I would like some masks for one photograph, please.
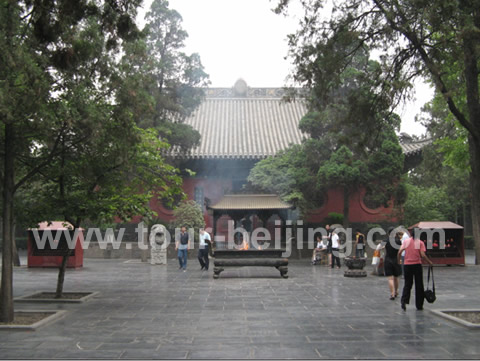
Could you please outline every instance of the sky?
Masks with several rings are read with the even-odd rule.
[[[178,11],[183,19],[183,27],[189,34],[186,44],[185,53],[199,53],[206,72],[210,75],[211,87],[232,87],[239,78],[244,79],[250,87],[281,87],[286,85],[286,78],[293,68],[289,60],[285,59],[288,53],[287,35],[295,32],[298,27],[298,19],[302,13],[300,8],[294,1],[288,17],[275,14],[270,10],[275,7],[276,0],[169,0],[170,8]],[[418,82],[416,86],[416,99],[404,105],[402,109],[396,109],[402,119],[401,132],[420,135],[425,132],[424,128],[413,120],[421,107],[432,97],[433,91],[424,83]],[[146,0],[138,20],[140,24],[144,23],[143,18],[152,1]]]

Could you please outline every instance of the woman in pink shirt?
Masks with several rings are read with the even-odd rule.
[[[405,240],[400,248],[397,256],[397,260],[400,265],[401,261],[401,254],[404,249],[405,251],[404,266],[404,277],[405,281],[401,301],[401,306],[404,311],[406,311],[406,304],[409,304],[411,291],[413,285],[413,281],[415,278],[415,302],[417,310],[423,310],[424,296],[423,274],[422,265],[422,259],[426,260],[430,265],[434,265],[429,258],[425,255],[426,249],[425,245],[421,240],[412,238]],[[417,235],[419,231],[414,230],[413,235]]]

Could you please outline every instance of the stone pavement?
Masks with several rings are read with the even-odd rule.
[[[212,278],[213,272],[200,272],[198,262],[189,260],[188,272],[178,271],[177,261],[169,260],[168,266],[156,266],[118,259],[112,260],[86,259],[84,269],[66,271],[65,291],[99,291],[100,295],[82,304],[16,304],[16,309],[60,309],[69,311],[63,319],[32,332],[18,331],[0,331],[0,359],[78,358],[189,359],[316,359],[320,358],[361,359],[480,359],[480,331],[468,329],[432,314],[427,309],[440,308],[480,308],[480,267],[471,265],[464,267],[436,267],[435,272],[437,300],[433,305],[425,304],[425,311],[416,311],[412,301],[405,314],[401,309],[399,300],[390,301],[386,277],[370,276],[371,266],[367,269],[369,276],[363,279],[345,278],[342,270],[309,265],[308,260],[291,262],[288,279],[282,279],[276,269],[262,268],[226,269],[217,281]],[[56,269],[30,269],[23,267],[14,270],[14,296],[21,296],[37,291],[54,291],[57,273]]]

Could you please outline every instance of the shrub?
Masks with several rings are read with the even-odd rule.
[[[327,214],[329,215],[325,218],[325,223],[328,224],[343,224],[344,218],[343,214],[338,213],[334,212],[331,212]]]
[[[205,223],[202,210],[195,201],[189,200],[185,201],[182,201],[177,208],[173,211],[174,219],[171,224],[171,231],[173,232],[175,228],[179,228],[183,226],[187,227],[187,229],[191,228],[195,228],[195,240],[198,240],[198,229],[205,227]]]

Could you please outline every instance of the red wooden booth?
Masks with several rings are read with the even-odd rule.
[[[452,222],[444,221],[432,222],[424,221],[409,227],[409,231],[412,237],[414,228],[420,228],[420,239],[425,242],[427,249],[426,255],[431,259],[434,264],[445,265],[465,265],[464,238],[464,228],[461,226]],[[442,244],[442,232],[444,235],[444,244]]]
[[[28,236],[27,248],[28,260],[28,267],[60,267],[63,257],[68,252],[68,244],[66,240],[64,232],[69,232],[72,242],[74,235],[73,227],[69,222],[56,221],[50,223],[44,222],[40,223],[38,229],[28,229]],[[83,266],[83,250],[82,246],[83,240],[83,229],[78,229],[75,241],[75,247],[70,254],[67,264],[68,268],[77,268]],[[44,247],[40,247],[36,240],[33,231],[36,231],[40,240],[45,236],[43,232],[52,232],[52,239],[54,239],[57,231],[62,231],[62,235],[53,247],[45,237],[45,243]]]

